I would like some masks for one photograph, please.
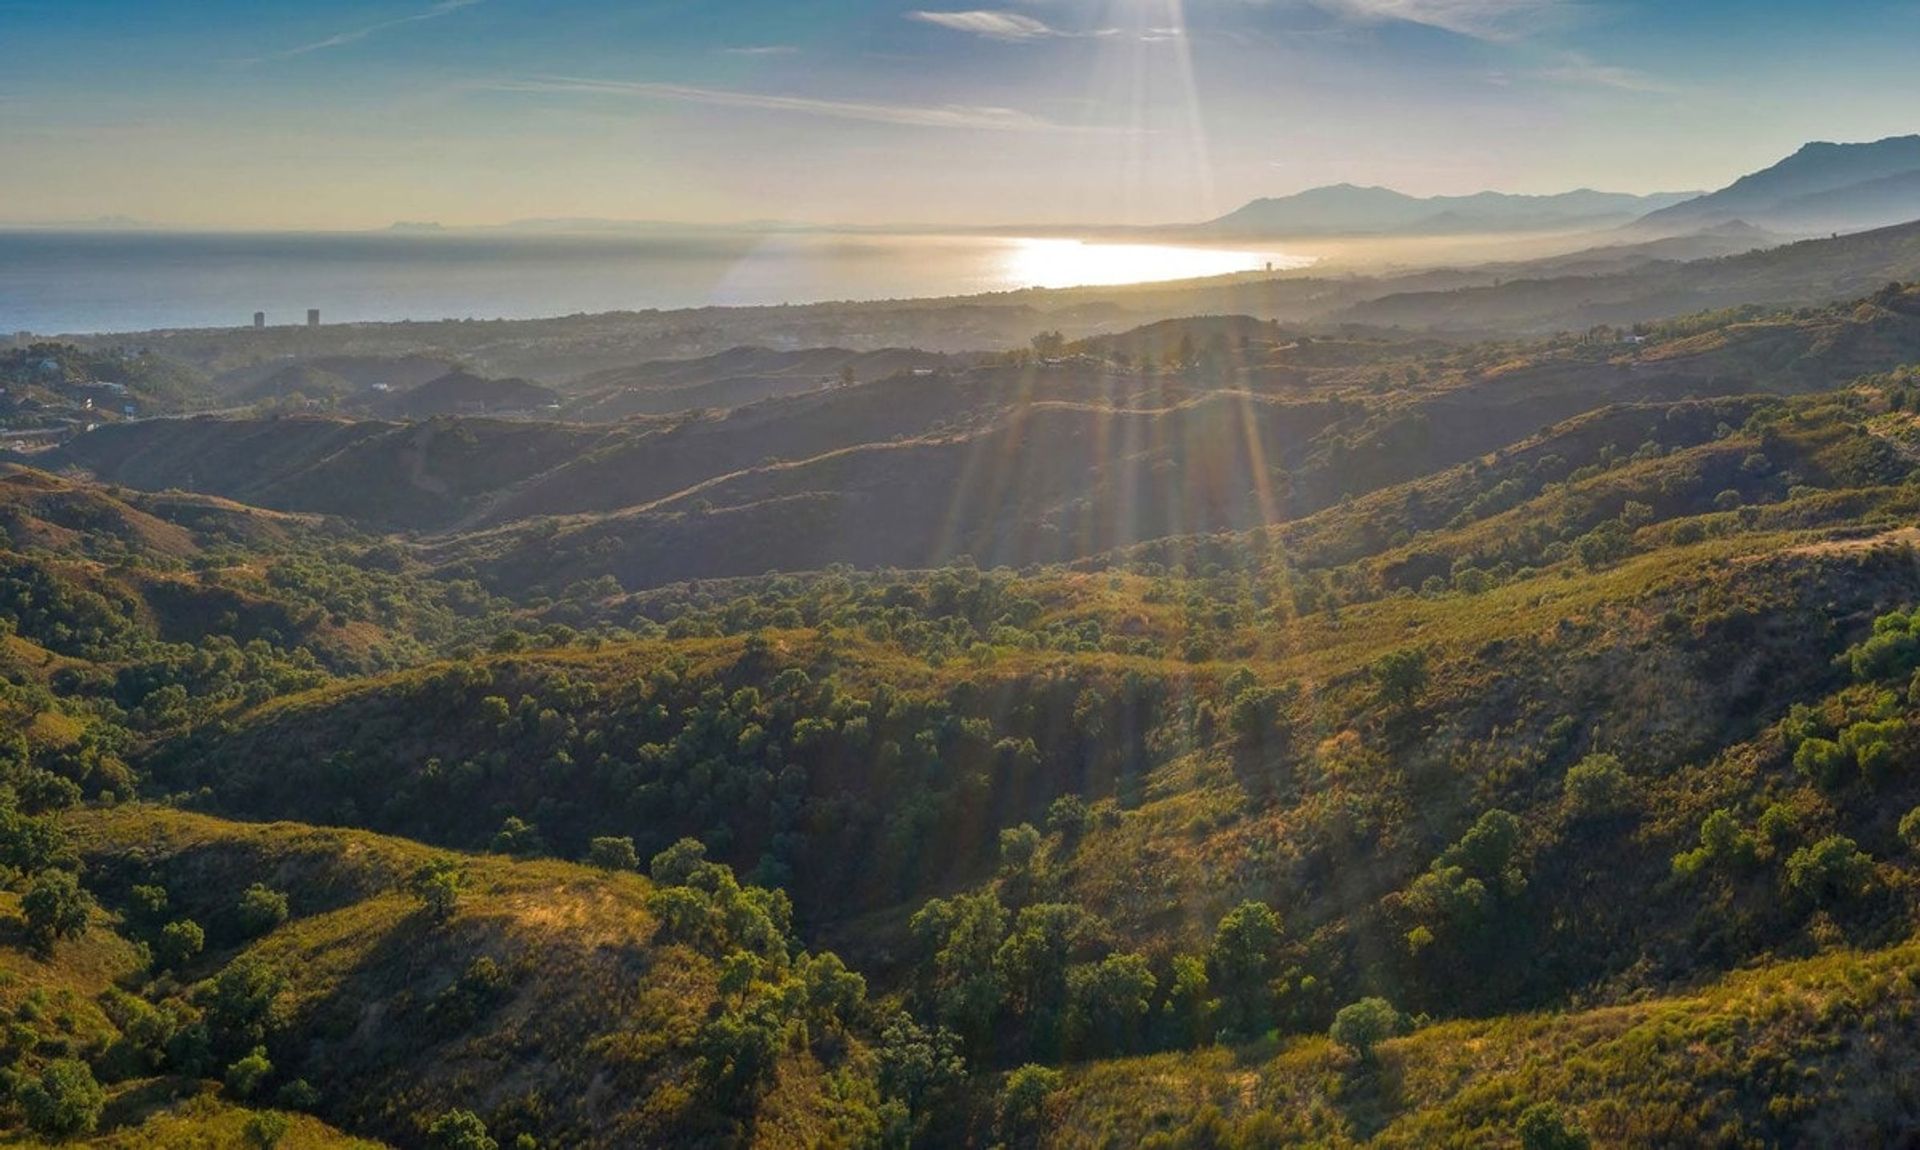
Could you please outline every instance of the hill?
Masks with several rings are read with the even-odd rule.
[[[1694,193],[1643,196],[1582,190],[1554,195],[1526,196],[1487,192],[1462,196],[1415,197],[1384,188],[1344,184],[1308,190],[1288,197],[1255,200],[1225,217],[1195,227],[1194,231],[1223,236],[1296,236],[1388,234],[1439,235],[1545,230],[1595,229],[1623,223],[1691,199]]]
[[[1510,279],[1497,284],[1443,291],[1390,294],[1346,308],[1338,318],[1365,325],[1491,332],[1577,330],[1598,324],[1630,325],[1675,315],[1740,306],[1802,307],[1865,294],[1883,285],[1920,276],[1920,223],[1909,224],[1719,258],[1675,264],[1652,264],[1617,274]]]
[[[1920,136],[1905,136],[1858,144],[1810,143],[1780,163],[1742,178],[1725,189],[1650,213],[1635,226],[1643,230],[1670,232],[1738,220],[1761,227],[1792,232],[1875,229],[1920,220]]]

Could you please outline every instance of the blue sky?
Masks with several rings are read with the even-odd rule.
[[[24,222],[115,215],[200,227],[374,227],[404,218],[478,224],[530,217],[855,222],[1151,222],[1203,218],[1253,197],[1346,180],[1418,192],[1554,191],[1582,185],[1645,191],[1718,186],[1813,139],[1857,140],[1920,131],[1920,0],[1796,4],[1769,0],[996,0],[939,4],[932,0],[356,0],[294,4],[268,0],[0,0],[0,218]]]

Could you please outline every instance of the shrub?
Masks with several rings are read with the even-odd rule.
[[[1874,876],[1872,859],[1859,849],[1854,841],[1846,836],[1832,835],[1812,845],[1795,851],[1787,860],[1786,881],[1790,890],[1817,903],[1837,902],[1864,893]]]
[[[1903,816],[1898,825],[1898,835],[1909,852],[1920,854],[1920,807],[1916,807]]]
[[[998,1130],[1003,1138],[1014,1144],[1029,1144],[1045,1126],[1046,1103],[1061,1086],[1062,1076],[1057,1070],[1033,1064],[1027,1064],[1010,1073],[1001,1093],[998,1109]]]
[[[105,1107],[106,1095],[86,1063],[69,1058],[50,1061],[36,1078],[29,1078],[18,1090],[18,1098],[30,1128],[45,1138],[62,1139],[94,1130]]]
[[[486,1124],[473,1111],[456,1109],[443,1114],[433,1122],[428,1131],[429,1139],[436,1150],[498,1150],[498,1142],[489,1135]]]
[[[639,870],[639,864],[634,841],[631,837],[596,837],[590,840],[587,860],[590,865],[609,870]]]
[[[47,870],[39,875],[21,901],[29,936],[38,946],[47,947],[60,938],[77,937],[85,932],[94,906],[93,898],[80,886],[73,872],[62,870]]]
[[[1568,771],[1563,782],[1563,791],[1569,815],[1576,819],[1597,819],[1621,814],[1633,804],[1632,783],[1619,759],[1611,754],[1594,754],[1586,757]]]
[[[224,1086],[231,1097],[242,1100],[252,1097],[267,1078],[272,1074],[273,1068],[266,1055],[264,1047],[256,1046],[248,1054],[229,1065],[224,1073]]]
[[[1227,914],[1220,922],[1208,954],[1207,973],[1211,984],[1223,999],[1226,1025],[1241,1035],[1259,1034],[1269,1023],[1273,995],[1272,982],[1278,974],[1283,930],[1277,914],[1264,903],[1248,900]]]
[[[1568,1123],[1557,1106],[1543,1102],[1532,1105],[1521,1114],[1517,1128],[1523,1150],[1587,1150],[1590,1140],[1584,1131]]]
[[[288,917],[289,907],[286,895],[256,882],[244,892],[236,909],[243,932],[250,937],[262,935],[284,923]]]
[[[1346,1006],[1337,1013],[1328,1033],[1333,1042],[1350,1050],[1363,1060],[1370,1059],[1379,1043],[1401,1032],[1405,1022],[1399,1012],[1385,999],[1371,996]]]
[[[441,856],[421,865],[409,879],[409,890],[419,899],[430,916],[438,921],[448,919],[457,907],[459,896],[465,882],[465,874],[458,861],[450,857]]]
[[[1837,742],[1816,737],[1804,740],[1794,754],[1793,762],[1796,770],[1811,781],[1823,787],[1833,787],[1844,781],[1848,768],[1854,760]]]
[[[277,1147],[290,1131],[292,1123],[286,1115],[271,1111],[255,1113],[249,1118],[245,1128],[245,1135],[250,1142],[261,1150],[272,1150]]]
[[[190,920],[179,920],[165,925],[154,945],[154,957],[159,966],[165,969],[178,969],[202,951],[205,940],[204,932],[199,925]]]

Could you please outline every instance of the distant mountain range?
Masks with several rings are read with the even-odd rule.
[[[1212,236],[1454,235],[1473,233],[1625,228],[1638,239],[1686,234],[1737,222],[1783,235],[1808,236],[1825,232],[1862,231],[1920,220],[1920,134],[1857,144],[1811,143],[1781,162],[1712,193],[1671,193],[1642,196],[1585,190],[1541,197],[1488,192],[1465,196],[1416,197],[1385,188],[1343,184],[1313,189],[1292,196],[1256,200],[1235,212],[1188,230]]]
[[[1196,230],[1217,235],[1350,235],[1373,234],[1430,235],[1615,227],[1695,198],[1698,192],[1666,193],[1644,196],[1584,189],[1555,195],[1533,196],[1487,192],[1463,196],[1416,197],[1385,188],[1342,184],[1313,189],[1289,197],[1256,200],[1232,214],[1199,226]]]
[[[1670,234],[1737,220],[1774,231],[1799,233],[1861,230],[1920,220],[1920,134],[1861,144],[1811,143],[1778,164],[1745,177],[1722,190],[1652,213],[1637,227]]]

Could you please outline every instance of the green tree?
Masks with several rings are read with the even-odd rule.
[[[1424,649],[1410,648],[1389,653],[1373,664],[1371,672],[1382,703],[1391,710],[1404,713],[1412,710],[1425,690],[1429,680],[1429,655]]]
[[[1113,954],[1096,963],[1076,965],[1067,972],[1068,1009],[1066,1026],[1069,1046],[1079,1051],[1096,1055],[1127,1053],[1138,1047],[1158,983],[1143,957],[1133,954]]]
[[[243,894],[237,906],[237,915],[242,930],[249,938],[263,935],[285,922],[289,913],[288,896],[259,883],[253,883]]]
[[[1046,1108],[1048,1102],[1061,1086],[1063,1077],[1056,1069],[1028,1063],[1009,1074],[999,1098],[997,1132],[1009,1146],[1025,1146],[1035,1144],[1046,1126]]]
[[[430,917],[438,921],[443,921],[451,917],[457,907],[461,891],[466,881],[464,869],[456,859],[440,855],[423,864],[414,872],[409,881],[409,890],[420,900]]]
[[[241,1100],[251,1098],[274,1070],[263,1046],[256,1046],[246,1055],[230,1064],[226,1069],[223,1080],[229,1096]]]
[[[87,928],[94,905],[93,899],[80,885],[76,876],[68,870],[47,870],[40,873],[21,901],[29,936],[36,945],[49,948],[57,939],[81,936]]]
[[[590,840],[587,860],[590,865],[604,869],[633,871],[640,869],[634,841],[631,837],[609,837],[595,837]]]
[[[476,1113],[468,1110],[454,1109],[443,1114],[432,1123],[428,1131],[429,1138],[435,1150],[499,1150],[497,1141],[491,1137],[485,1124]]]
[[[1337,1044],[1350,1050],[1363,1060],[1370,1060],[1378,1044],[1401,1032],[1405,1022],[1399,1012],[1383,998],[1368,997],[1346,1006],[1337,1013],[1329,1031],[1330,1038]]]
[[[1632,807],[1634,788],[1624,766],[1614,754],[1591,754],[1569,769],[1563,781],[1563,791],[1569,816],[1577,820],[1587,820],[1609,818],[1622,814]]]
[[[182,919],[169,923],[163,928],[155,942],[153,951],[156,962],[164,969],[177,970],[200,953],[204,947],[205,938],[203,929],[194,921]]]
[[[1787,861],[1785,878],[1789,890],[1818,904],[1838,902],[1863,894],[1873,880],[1873,862],[1850,837],[1833,835],[1813,844],[1796,850]]]
[[[1518,1120],[1517,1129],[1523,1150],[1587,1150],[1591,1142],[1585,1132],[1568,1122],[1558,1107],[1542,1101],[1527,1108]]]
[[[511,855],[517,857],[531,857],[545,852],[545,843],[535,826],[515,816],[507,817],[498,832],[494,835],[489,848],[492,853]]]
[[[1222,1001],[1224,1026],[1238,1035],[1250,1036],[1263,1032],[1272,1022],[1273,982],[1280,972],[1283,929],[1278,915],[1264,903],[1249,900],[1228,913],[1219,923],[1207,957],[1207,973],[1211,985]]]
[[[37,1077],[27,1079],[16,1091],[29,1127],[36,1133],[51,1139],[63,1139],[95,1130],[105,1106],[106,1095],[86,1063],[70,1058],[60,1058],[48,1062]]]

